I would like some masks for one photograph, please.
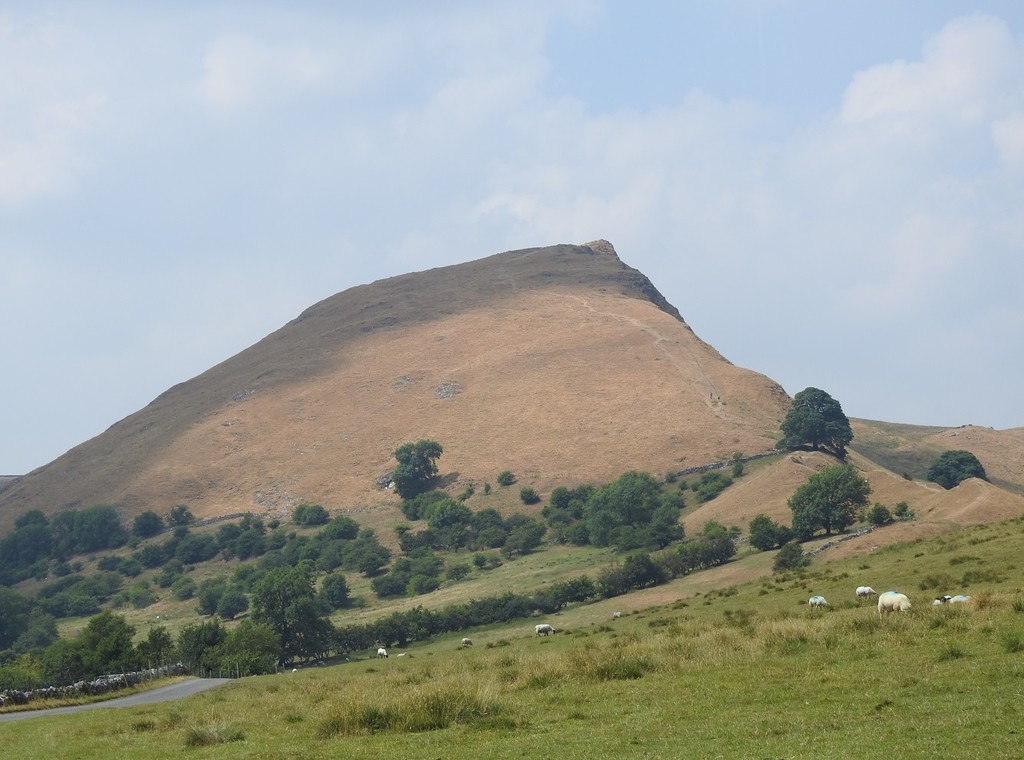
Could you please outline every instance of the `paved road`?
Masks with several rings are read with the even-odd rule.
[[[152,690],[114,699],[81,705],[7,713],[0,714],[0,722],[70,713],[93,709],[119,707],[127,707],[176,700],[219,686],[232,680],[224,678],[211,678],[207,679],[193,679]]]

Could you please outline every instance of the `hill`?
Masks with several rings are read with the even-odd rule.
[[[909,475],[922,480],[933,461],[945,450],[965,450],[975,454],[984,466],[991,483],[1024,496],[1024,427],[1001,431],[972,425],[953,427],[918,426],[858,419],[851,419],[851,426],[854,433],[853,450],[897,473]]]
[[[25,510],[57,511],[103,503],[115,505],[127,520],[145,509],[163,513],[182,502],[200,519],[239,512],[282,513],[305,501],[354,512],[362,524],[391,523],[398,515],[397,498],[378,484],[394,465],[393,450],[404,442],[428,436],[444,444],[440,468],[450,489],[482,484],[508,469],[543,494],[555,485],[607,481],[632,468],[657,473],[770,449],[790,399],[778,384],[755,372],[736,367],[698,337],[645,276],[623,263],[607,241],[585,245],[563,245],[506,252],[464,264],[396,277],[346,290],[319,303],[250,348],[161,395],[150,404],[52,462],[10,484],[0,495],[0,534]]]

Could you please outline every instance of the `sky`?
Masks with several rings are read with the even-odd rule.
[[[764,373],[793,394],[811,385],[831,393],[848,416],[925,425],[1024,427],[1024,4],[1014,0],[719,0],[577,0],[333,2],[152,2],[0,0],[0,474],[21,474],[43,465],[142,407],[164,391],[249,347],[318,301],[356,285],[520,248],[608,239],[625,263],[645,273],[699,335],[735,364]]]

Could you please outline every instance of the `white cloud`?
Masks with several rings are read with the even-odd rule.
[[[337,62],[332,55],[303,44],[266,42],[247,35],[228,33],[219,37],[212,43],[203,60],[203,74],[197,88],[200,97],[216,109],[236,109],[256,103],[267,104],[283,99],[296,92],[303,92],[323,87],[337,68]]]
[[[879,65],[857,74],[845,94],[841,112],[842,120],[853,123],[880,118],[935,116],[949,122],[976,123],[991,116],[993,109],[998,108],[1007,84],[1020,77],[1021,52],[1006,23],[993,17],[978,14],[952,21],[927,43],[922,60],[912,62],[902,61]]]
[[[107,96],[90,80],[88,67],[74,61],[68,52],[82,52],[82,41],[58,20],[21,19],[7,14],[0,17],[0,208],[18,208],[39,198],[51,197],[67,191],[92,162],[85,140],[103,120]]]
[[[992,137],[1002,162],[1006,167],[1018,171],[1024,170],[1024,113],[1018,112],[996,120],[992,123]]]

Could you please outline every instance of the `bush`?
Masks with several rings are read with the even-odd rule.
[[[733,482],[729,476],[720,472],[707,472],[692,487],[698,502],[703,503],[711,500],[715,498]]]
[[[781,548],[775,558],[773,565],[773,571],[778,572],[796,569],[810,564],[810,557],[804,556],[802,548],[800,543],[794,540],[787,543]]]
[[[463,579],[469,575],[471,571],[469,564],[461,563],[452,566],[448,568],[445,574],[447,580],[455,582]]]
[[[132,533],[136,536],[144,538],[153,536],[160,532],[163,528],[163,521],[161,517],[152,511],[146,511],[136,516],[133,522]]]
[[[908,503],[905,501],[901,501],[896,504],[893,510],[893,517],[901,520],[914,518],[914,512],[909,507]]]
[[[942,453],[929,468],[926,476],[929,481],[934,482],[946,489],[951,489],[970,478],[988,479],[983,466],[973,453],[963,450],[949,450]]]
[[[512,485],[516,480],[516,476],[511,471],[505,470],[498,474],[496,479],[498,484],[505,487]]]
[[[520,489],[520,498],[523,503],[529,505],[537,503],[540,501],[540,496],[536,493],[535,489],[529,486],[525,486]]]
[[[309,526],[325,525],[329,522],[330,518],[326,509],[318,504],[300,504],[295,507],[292,514],[292,520],[296,525]]]
[[[880,503],[876,502],[867,514],[867,520],[873,525],[878,526],[882,526],[892,522],[893,520],[892,514],[887,507]]]

